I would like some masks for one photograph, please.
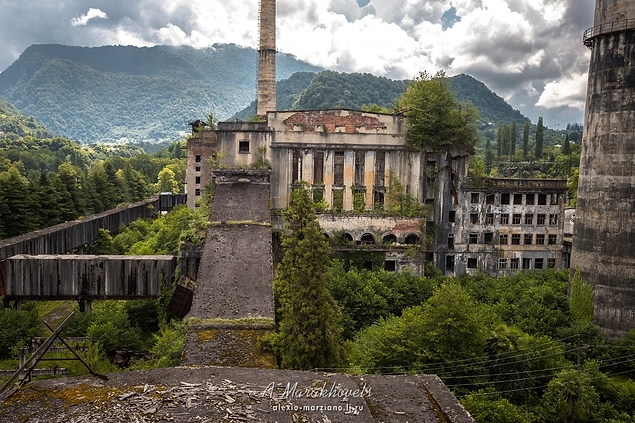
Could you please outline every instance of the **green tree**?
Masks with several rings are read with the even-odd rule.
[[[516,153],[517,133],[517,126],[516,121],[513,121],[510,129],[511,133],[510,140],[510,156],[514,157]]]
[[[407,125],[406,140],[411,147],[421,150],[432,147],[437,152],[452,146],[458,147],[462,146],[472,150],[478,140],[477,133],[478,111],[474,106],[468,103],[460,103],[451,89],[449,80],[443,72],[439,72],[433,77],[423,71],[416,80],[406,90],[402,96],[395,101],[397,111],[403,113],[406,118]]]
[[[529,147],[529,122],[525,122],[524,128],[523,131],[523,158],[527,158],[528,157]]]
[[[594,421],[595,414],[599,406],[599,396],[592,384],[592,380],[586,372],[579,372],[575,370],[562,370],[556,377],[549,382],[548,388],[543,397],[543,406],[546,418],[550,421],[556,421],[566,423]]]
[[[176,180],[174,171],[167,167],[165,167],[159,172],[158,177],[158,181],[156,185],[155,191],[160,192],[178,193],[180,190],[179,184]]]
[[[592,301],[593,293],[593,286],[587,283],[582,280],[579,267],[577,268],[571,282],[571,288],[569,300],[569,307],[572,318],[574,321],[582,323],[591,323],[593,319],[593,305]]]
[[[499,127],[497,133],[497,160],[500,161],[503,154],[503,127]]]
[[[484,162],[485,168],[485,172],[488,176],[489,175],[492,169],[494,161],[494,154],[491,147],[491,143],[489,137],[486,142],[485,151],[485,158]]]
[[[2,214],[0,218],[3,222],[5,232],[7,237],[12,237],[37,229],[38,225],[37,218],[34,212],[34,207],[32,203],[32,198],[29,194],[29,185],[27,180],[23,177],[15,166],[11,166],[8,171],[0,174],[0,197],[4,200],[5,206],[1,208]]]
[[[538,123],[536,129],[535,157],[537,161],[541,158],[543,151],[544,132],[543,119],[542,117],[539,117]]]
[[[341,357],[341,312],[327,288],[329,246],[317,221],[313,203],[311,191],[306,183],[302,183],[292,194],[290,205],[283,213],[288,233],[283,236],[282,244],[284,251],[284,256],[278,267],[278,271],[274,283],[274,290],[278,304],[277,313],[278,330],[270,339],[271,345],[279,357],[282,367],[289,369],[306,369],[333,367],[339,364]]]
[[[562,149],[562,154],[566,155],[570,155],[571,153],[571,146],[568,132],[567,132],[564,143]]]

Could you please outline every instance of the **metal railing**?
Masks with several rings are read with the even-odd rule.
[[[616,21],[595,26],[586,30],[583,35],[583,42],[586,47],[590,49],[593,46],[595,38],[601,35],[606,34],[628,30],[635,30],[635,19],[625,19]]]

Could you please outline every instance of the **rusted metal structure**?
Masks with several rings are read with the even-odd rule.
[[[7,276],[6,297],[13,300],[55,300],[74,299],[85,300],[108,299],[147,299],[159,297],[162,281],[167,288],[171,288],[176,266],[176,258],[172,256],[134,256],[50,255],[16,255],[7,260]]]
[[[635,59],[635,3],[628,0],[596,0],[594,27],[584,33],[583,42],[591,51],[584,130],[572,254],[572,269],[579,268],[584,279],[593,285],[595,320],[609,335],[618,335],[635,327],[635,165]]]

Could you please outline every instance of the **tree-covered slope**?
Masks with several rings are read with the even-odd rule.
[[[324,71],[317,74],[307,72],[293,75],[287,80],[279,81],[277,92],[277,106],[279,110],[314,110],[340,108],[355,109],[359,110],[364,105],[376,104],[384,108],[393,108],[395,99],[402,95],[410,81],[393,80],[368,74],[349,74],[330,71]],[[524,122],[530,120],[514,109],[502,98],[490,90],[481,82],[470,76],[462,74],[450,78],[451,86],[459,101],[470,101],[478,108],[482,129],[508,124],[513,121]],[[234,115],[232,119],[246,120],[255,114],[255,101],[249,107]]]
[[[159,46],[148,48],[126,46],[86,47],[73,47],[57,45],[35,45],[28,48],[10,67],[0,74],[0,94],[26,115],[32,115],[54,132],[82,142],[163,141],[178,138],[181,131],[185,131],[190,120],[206,117],[211,110],[221,119],[226,119],[251,102],[255,98],[257,54],[256,50],[230,45],[217,45],[199,50],[188,47]],[[277,59],[277,74],[279,78],[287,78],[295,72],[320,70],[285,54],[278,54]]]
[[[12,105],[0,98],[0,139],[16,140],[21,137],[30,136],[37,138],[47,138],[52,136],[52,133],[32,117],[28,117],[23,115]]]

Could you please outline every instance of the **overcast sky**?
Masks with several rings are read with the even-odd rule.
[[[566,124],[583,121],[589,53],[582,43],[582,33],[593,24],[594,0],[278,0],[277,44],[279,51],[293,54],[300,59],[329,69],[346,72],[366,72],[395,79],[414,78],[422,69],[431,73],[443,69],[450,75],[465,73],[477,78],[536,123],[541,115],[548,127],[563,129]],[[120,45],[150,46],[162,44],[204,47],[216,43],[231,43],[258,48],[257,28],[258,0],[0,0],[0,70],[4,70],[31,44],[55,43],[81,46]]]

